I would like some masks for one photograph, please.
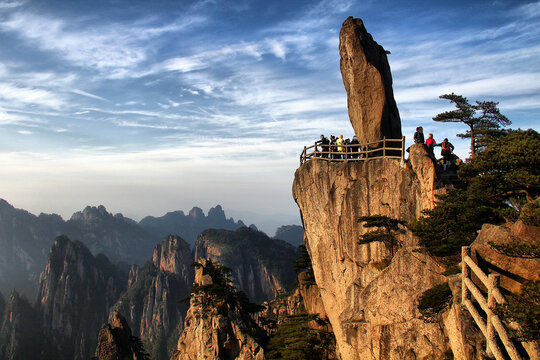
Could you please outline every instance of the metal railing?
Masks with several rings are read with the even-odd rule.
[[[522,358],[519,354],[504,325],[500,318],[493,312],[497,304],[504,304],[506,300],[500,289],[500,274],[485,274],[479,266],[474,261],[471,257],[471,249],[468,245],[462,248],[462,303],[467,309],[486,339],[486,351],[489,357],[494,357],[498,360],[503,360],[507,358],[498,344],[502,344],[506,353],[513,360],[521,360]],[[487,298],[482,292],[478,286],[472,281],[472,273],[487,289]],[[485,312],[486,316],[482,316],[476,306],[474,305],[473,300],[478,304],[481,309]]]
[[[405,136],[400,139],[388,139],[384,138],[380,140],[363,144],[347,144],[339,145],[331,144],[325,145],[316,143],[310,146],[304,148],[300,156],[300,165],[311,159],[319,159],[329,161],[363,161],[382,158],[391,158],[403,161],[405,150]]]

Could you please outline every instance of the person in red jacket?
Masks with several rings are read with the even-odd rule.
[[[434,151],[434,146],[436,145],[436,141],[434,140],[432,132],[428,134],[428,139],[426,139],[425,144],[427,147],[429,155],[433,158],[435,158]]]

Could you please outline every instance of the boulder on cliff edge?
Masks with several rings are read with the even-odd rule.
[[[345,20],[340,31],[340,68],[345,88],[347,92],[349,117],[356,135],[360,143],[364,143],[379,140],[384,137],[395,139],[401,138],[401,123],[398,109],[394,97],[392,87],[392,77],[385,49],[377,43],[367,31],[361,19],[350,17]]]

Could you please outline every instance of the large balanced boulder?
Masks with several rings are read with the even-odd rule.
[[[364,26],[362,20],[349,17],[345,21],[340,32],[340,67],[344,84],[348,97],[348,107],[349,117],[356,135],[360,143],[365,143],[382,139],[383,137],[395,139],[402,137],[400,118],[392,90],[392,78],[386,52],[384,48],[375,42]]]

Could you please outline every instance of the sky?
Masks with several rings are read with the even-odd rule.
[[[360,17],[376,41],[390,51],[389,59],[403,131],[409,144],[416,126],[424,126],[424,132],[433,132],[437,142],[448,136],[460,157],[468,156],[468,142],[454,136],[466,130],[462,124],[436,123],[431,118],[453,106],[437,96],[455,91],[473,101],[493,100],[512,122],[511,128],[540,128],[540,1],[414,1],[326,0],[220,1],[112,0],[106,1],[0,0],[0,198],[33,213],[58,213],[65,219],[88,205],[103,205],[109,210],[138,220],[147,215],[160,216],[170,211],[200,207],[205,211],[220,203],[228,216],[255,224],[272,236],[277,225],[300,223],[299,212],[290,192],[303,145],[310,145],[322,134],[352,137],[353,131],[348,118],[345,92],[339,68],[339,29],[348,16]]]

